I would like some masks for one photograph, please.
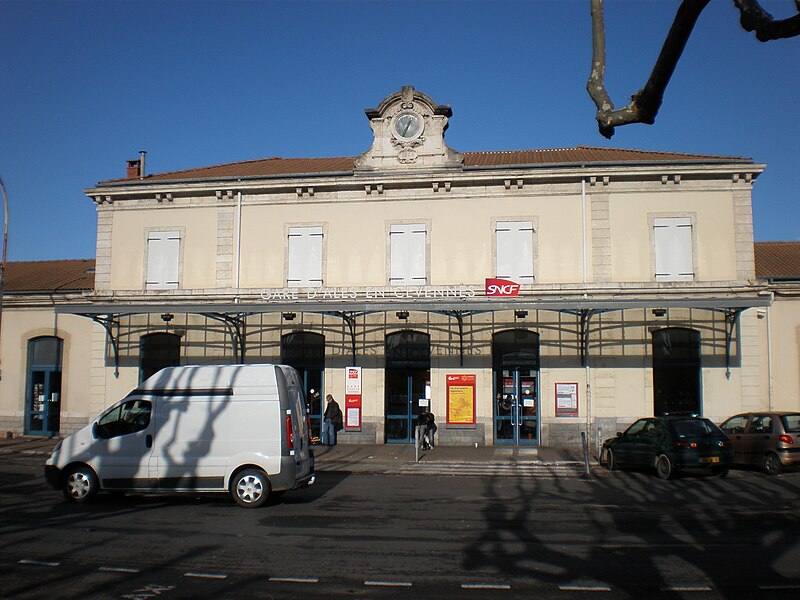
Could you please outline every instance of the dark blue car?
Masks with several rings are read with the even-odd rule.
[[[654,468],[661,479],[668,479],[679,469],[700,469],[714,475],[726,476],[733,461],[733,449],[732,442],[721,429],[708,419],[695,416],[665,416],[642,418],[636,421],[623,432],[604,442],[601,453],[601,462],[610,470],[622,467]]]

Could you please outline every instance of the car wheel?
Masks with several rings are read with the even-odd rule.
[[[655,466],[657,474],[660,479],[666,480],[670,478],[673,474],[674,469],[671,461],[667,455],[662,454],[657,457]]]
[[[239,506],[247,508],[257,508],[264,504],[264,503],[270,495],[270,485],[269,480],[265,473],[259,469],[245,469],[236,474],[231,482],[230,491],[233,498]]]
[[[604,463],[607,470],[612,471],[617,470],[617,463],[615,455],[613,450],[609,448],[605,448],[605,461]]]
[[[82,465],[70,468],[65,474],[63,487],[62,489],[66,498],[73,502],[80,503],[88,502],[97,494],[99,487],[97,476],[90,467]]]
[[[762,462],[762,470],[769,475],[777,475],[781,473],[782,469],[782,464],[779,458],[775,453],[769,452],[763,457]]]

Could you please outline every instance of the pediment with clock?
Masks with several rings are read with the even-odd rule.
[[[462,168],[464,155],[445,145],[444,136],[452,111],[449,105],[438,105],[429,97],[410,86],[404,86],[401,90],[386,97],[377,107],[365,110],[374,134],[373,146],[355,160],[355,171],[439,169],[446,168]]]

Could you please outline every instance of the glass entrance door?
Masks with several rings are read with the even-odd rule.
[[[420,401],[425,399],[426,385],[430,378],[430,372],[426,370],[391,369],[386,371],[386,399],[385,434],[387,443],[410,443],[414,441],[414,429],[417,416],[426,410]]]
[[[60,409],[62,376],[61,365],[62,341],[55,337],[41,337],[29,341],[28,356],[29,360],[28,373],[28,381],[26,397],[25,434],[37,436],[53,436],[59,434],[60,424]]]
[[[538,413],[538,400],[536,372],[531,369],[516,368],[496,371],[494,412],[495,416],[495,443],[505,445],[534,446],[539,443]]]

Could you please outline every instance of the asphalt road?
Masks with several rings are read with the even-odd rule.
[[[0,467],[0,597],[5,598],[317,598],[340,596],[375,598],[746,598],[800,598],[800,472],[770,478],[755,471],[735,471],[726,479],[685,476],[664,482],[647,473],[593,471],[591,478],[555,477],[401,475],[339,471],[319,472],[317,484],[255,511],[238,508],[228,497],[100,496],[94,504],[76,507],[45,486],[41,473],[42,458],[7,455]]]

